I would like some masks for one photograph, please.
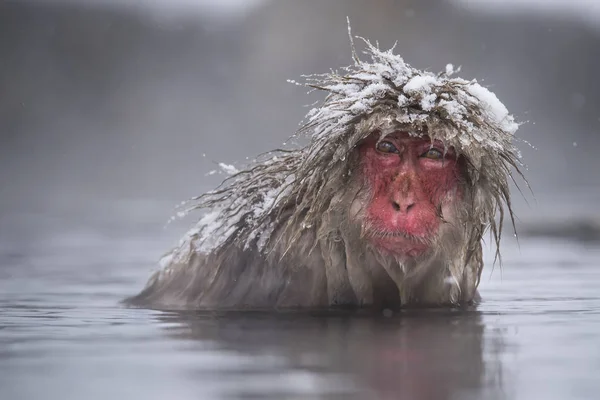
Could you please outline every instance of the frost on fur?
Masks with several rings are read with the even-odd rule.
[[[188,258],[191,252],[208,253],[227,243],[236,243],[242,247],[265,251],[276,227],[283,225],[292,237],[299,237],[302,230],[317,224],[335,194],[328,183],[352,171],[347,157],[357,144],[376,128],[384,135],[397,130],[403,130],[414,136],[426,135],[454,148],[457,154],[464,156],[468,163],[468,179],[475,191],[471,204],[473,225],[489,227],[498,246],[500,240],[505,205],[512,220],[508,178],[512,178],[513,169],[520,175],[518,151],[512,143],[518,124],[494,94],[477,83],[452,76],[456,70],[450,63],[440,74],[421,71],[412,67],[391,50],[383,51],[361,38],[365,44],[365,54],[370,58],[370,62],[358,60],[352,43],[354,64],[326,74],[305,76],[304,86],[326,93],[326,98],[319,106],[310,110],[295,136],[309,137],[310,141],[305,147],[294,150],[277,150],[267,153],[243,170],[229,169],[233,174],[214,190],[184,203],[181,214],[201,209],[205,214],[182,240],[179,246],[166,256],[168,260]],[[306,211],[283,216],[287,206]]]

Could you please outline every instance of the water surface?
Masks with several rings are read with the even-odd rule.
[[[600,391],[600,247],[597,242],[570,240],[566,238],[521,238],[520,247],[510,241],[504,244],[503,270],[488,265],[480,288],[484,301],[477,310],[406,312],[390,316],[357,314],[348,312],[299,314],[229,313],[180,313],[124,308],[118,301],[140,289],[162,251],[167,249],[177,231],[167,238],[162,230],[134,215],[122,220],[91,220],[30,214],[4,214],[0,236],[0,399],[238,399],[594,399]]]

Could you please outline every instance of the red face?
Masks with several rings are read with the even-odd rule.
[[[424,253],[437,233],[442,222],[442,215],[447,218],[443,211],[456,197],[459,178],[459,169],[454,150],[450,148],[445,148],[440,141],[432,141],[427,137],[412,138],[405,132],[397,132],[387,136],[378,142],[380,136],[379,132],[375,132],[361,144],[359,150],[361,155],[363,176],[367,177],[369,185],[373,192],[373,197],[367,208],[365,217],[367,236],[376,248],[395,254],[414,257]]]

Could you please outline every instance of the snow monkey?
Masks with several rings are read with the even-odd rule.
[[[153,275],[141,293],[127,300],[132,304],[167,309],[257,309],[312,308],[344,306],[380,309],[417,306],[452,307],[474,304],[479,300],[477,289],[483,267],[482,236],[489,230],[498,250],[505,211],[513,222],[509,184],[515,172],[521,176],[518,150],[512,142],[518,125],[494,94],[476,82],[455,77],[450,63],[442,73],[435,74],[414,69],[391,50],[383,51],[363,38],[369,62],[359,59],[352,43],[354,63],[338,72],[309,76],[303,85],[327,93],[324,101],[310,112],[294,137],[305,137],[308,144],[298,149],[272,151],[258,158],[245,169],[227,178],[218,188],[186,202],[183,212],[204,211],[198,222],[161,261],[162,269]]]

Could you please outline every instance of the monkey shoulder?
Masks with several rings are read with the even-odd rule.
[[[314,237],[314,233],[308,232],[295,241],[291,248],[287,248],[280,242],[275,241],[264,249],[260,250],[255,242],[245,246],[236,241],[230,241],[210,252],[205,253],[185,247],[176,248],[170,254],[161,269],[152,275],[142,292],[126,301],[130,304],[160,308],[191,309],[231,309],[248,308],[255,309],[285,307],[300,307],[323,306],[326,301],[326,283],[324,267],[320,253],[308,245],[308,237]]]

